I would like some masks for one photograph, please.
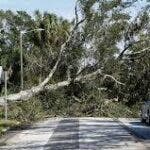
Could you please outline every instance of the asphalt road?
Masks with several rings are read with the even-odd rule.
[[[140,119],[130,119],[132,118],[128,119],[122,118],[118,120],[124,125],[125,129],[127,129],[134,137],[138,139],[138,141],[139,141],[143,142],[141,143],[144,144],[147,149],[150,150],[150,126],[144,123],[141,123]]]
[[[36,124],[29,129],[24,130],[18,133],[13,132],[9,138],[5,139],[5,146],[0,146],[0,150],[141,150],[150,149],[149,145],[150,133],[150,128],[144,124],[140,123],[138,119],[119,119],[119,121],[115,121],[110,118],[55,118],[49,119]]]

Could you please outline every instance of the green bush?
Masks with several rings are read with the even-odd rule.
[[[44,112],[41,102],[38,98],[39,97],[34,97],[28,101],[20,102],[16,103],[12,103],[9,107],[9,116],[8,116],[10,119],[14,119],[20,121],[22,123],[30,123],[37,120],[42,118],[44,116]]]

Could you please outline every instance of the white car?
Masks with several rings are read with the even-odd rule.
[[[141,122],[146,123],[148,123],[150,126],[150,101],[145,101],[143,105],[142,104],[141,113]]]

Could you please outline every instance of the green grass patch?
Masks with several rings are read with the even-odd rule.
[[[2,135],[9,129],[14,128],[20,126],[20,122],[12,120],[6,120],[8,121],[4,120],[0,120],[0,135]]]

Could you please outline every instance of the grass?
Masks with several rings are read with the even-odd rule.
[[[10,120],[5,121],[7,120],[0,120],[0,135],[2,135],[8,130],[12,128],[14,128],[21,125],[20,124],[18,121]]]

